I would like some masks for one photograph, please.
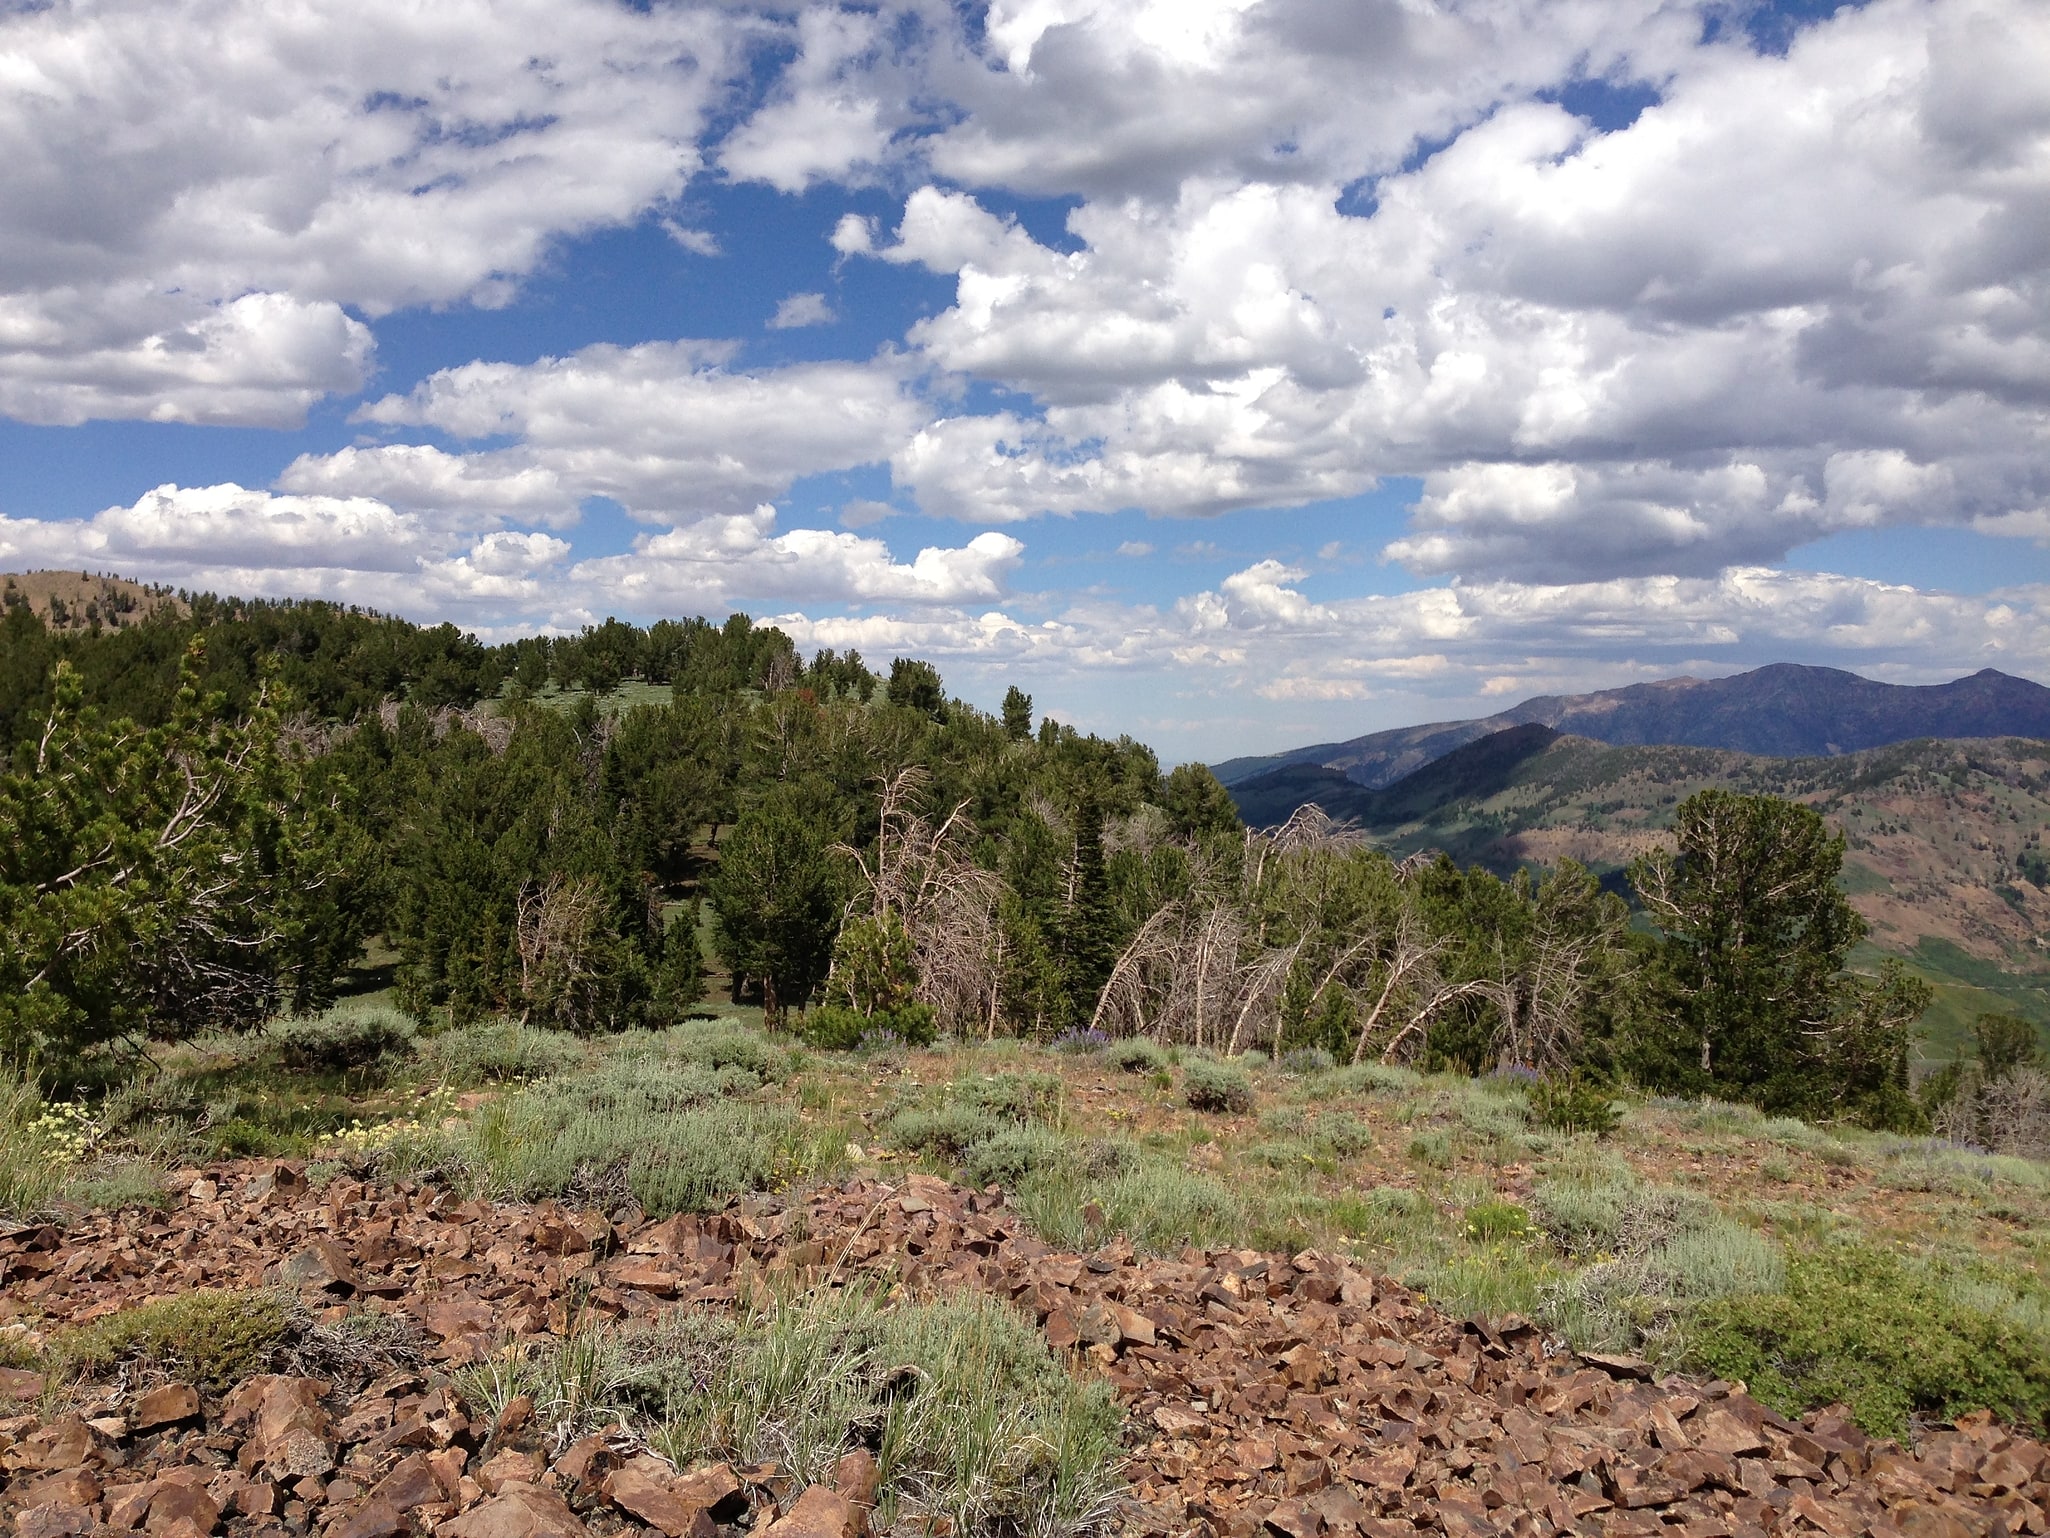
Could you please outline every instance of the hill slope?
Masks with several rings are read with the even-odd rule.
[[[117,577],[91,575],[85,572],[43,570],[0,575],[0,606],[26,605],[52,631],[88,631],[99,625],[113,630],[136,624],[158,609],[167,607],[182,615],[188,606],[169,591]]]
[[[1230,787],[1286,766],[1315,765],[1338,770],[1357,784],[1381,789],[1464,745],[1514,726],[1535,724],[1614,745],[1672,744],[1780,757],[1832,756],[1923,738],[2050,737],[2050,688],[1990,669],[1940,685],[1908,686],[1880,683],[1837,669],[1778,664],[1726,678],[1665,680],[1583,695],[1536,697],[1490,718],[1408,727],[1266,757],[1231,760],[1213,771]]]
[[[1337,769],[1289,765],[1231,787],[1248,822],[1271,825],[1306,800],[1359,823],[1377,843],[1400,855],[1434,848],[1502,872],[1572,858],[1603,874],[1619,872],[1641,849],[1665,838],[1676,803],[1709,784],[1783,796],[1812,806],[1847,837],[1844,887],[1883,950],[1916,958],[1932,975],[1999,991],[2027,990],[2016,1007],[2050,1018],[2050,871],[2050,742],[2015,738],[1912,742],[1838,756],[1779,758],[1684,746],[1614,746],[1528,724],[1474,741],[1379,791],[1355,784]]]

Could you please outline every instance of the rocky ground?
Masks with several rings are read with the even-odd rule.
[[[575,1308],[632,1321],[675,1307],[728,1307],[789,1282],[834,1285],[882,1272],[913,1294],[973,1286],[1013,1299],[1043,1324],[1050,1343],[1113,1384],[1129,1412],[1127,1532],[1246,1538],[1391,1538],[1423,1528],[1456,1538],[1577,1532],[1710,1538],[1819,1533],[1831,1538],[1993,1538],[2050,1532],[2050,1452],[1980,1416],[1925,1432],[1911,1449],[1873,1440],[1827,1410],[1793,1424],[1730,1384],[1656,1380],[1642,1362],[1554,1351],[1523,1321],[1452,1321],[1400,1287],[1327,1255],[1214,1251],[1161,1260],[1118,1245],[1085,1256],[1052,1252],[1016,1222],[999,1196],[912,1174],[899,1187],[862,1178],[786,1201],[751,1197],[705,1218],[468,1201],[437,1187],[337,1179],[314,1191],[296,1163],[267,1161],[184,1173],[181,1203],[0,1232],[0,1323],[37,1336],[197,1288],[282,1284],[331,1321],[370,1300],[414,1322],[418,1352],[250,1379],[225,1390],[121,1376],[65,1393],[21,1369],[0,1370],[0,1395],[24,1406],[0,1422],[0,1511],[21,1538],[321,1534],[326,1538],[606,1538],[615,1533],[682,1538],[859,1538],[876,1479],[863,1451],[843,1459],[834,1485],[801,1490],[774,1465],[677,1470],[648,1453],[625,1428],[557,1447],[517,1398],[493,1421],[455,1395],[448,1374],[517,1338],[563,1333]]]

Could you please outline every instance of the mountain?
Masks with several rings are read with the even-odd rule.
[[[1271,825],[1307,800],[1359,825],[1371,840],[1398,857],[1434,849],[1503,874],[1574,858],[1617,885],[1622,869],[1647,846],[1666,840],[1676,804],[1695,791],[1715,784],[1750,794],[1774,794],[1811,806],[1847,838],[1843,888],[1870,926],[1873,949],[1905,957],[1940,987],[1938,1037],[1956,1036],[1978,1009],[2014,1009],[2050,1027],[2050,742],[2015,738],[1919,740],[1844,754],[1788,758],[1689,746],[1604,744],[1530,723],[1479,738],[1379,790],[1359,785],[1339,770],[1311,764],[1285,765],[1230,787],[1249,822]]]
[[[1675,678],[1582,695],[1537,697],[1489,718],[1421,725],[1214,766],[1218,779],[1232,788],[1283,767],[1311,765],[1337,770],[1359,785],[1380,789],[1467,744],[1512,727],[1531,723],[1607,744],[1695,746],[1777,757],[1840,755],[1921,738],[2050,737],[2050,688],[1990,669],[1940,685],[1910,686],[1880,683],[1837,669],[1777,664],[1722,679]]]

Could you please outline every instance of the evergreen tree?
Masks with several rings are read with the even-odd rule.
[[[1074,838],[1065,914],[1059,935],[1064,978],[1076,1018],[1086,1021],[1117,957],[1116,927],[1103,843],[1104,815],[1101,802],[1093,792],[1084,791],[1074,808]]]
[[[1776,798],[1709,789],[1689,797],[1675,813],[1676,852],[1655,851],[1631,866],[1631,883],[1663,932],[1662,971],[1674,1008],[1640,1038],[1639,1071],[1659,1086],[1756,1100],[1771,1110],[1812,1111],[1855,1100],[1871,1115],[1906,1115],[1906,1035],[1929,997],[1907,974],[1893,968],[1875,984],[1845,976],[1845,963],[1866,928],[1837,885],[1845,846],[1814,810]]]
[[[57,665],[51,703],[32,744],[23,745],[0,784],[0,1056],[66,1063],[87,1049],[123,1037],[181,1037],[209,1029],[244,1029],[262,1022],[277,998],[291,945],[318,910],[294,901],[325,883],[329,845],[318,828],[295,831],[301,788],[301,763],[281,748],[277,713],[262,696],[246,720],[225,720],[223,700],[202,695],[203,646],[193,644],[167,721],[153,728],[106,717],[83,703],[83,684],[69,664]]]
[[[887,699],[891,704],[920,712],[937,722],[944,722],[948,714],[941,676],[931,663],[897,657],[893,662],[887,688]]]
[[[1192,763],[1179,766],[1167,775],[1161,787],[1160,805],[1167,815],[1170,828],[1178,837],[1199,839],[1214,834],[1238,834],[1243,825],[1230,794],[1204,764]]]
[[[742,815],[724,844],[718,869],[707,885],[718,926],[718,947],[737,981],[750,978],[760,986],[765,1019],[772,1028],[780,1027],[785,1009],[802,1006],[826,973],[838,927],[840,895],[837,874],[828,852],[832,834],[811,805],[787,786],[778,786]]]
[[[1008,688],[1001,707],[1001,718],[1006,737],[1013,742],[1026,742],[1032,736],[1032,697],[1013,684]]]

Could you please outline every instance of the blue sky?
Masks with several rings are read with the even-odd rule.
[[[1986,667],[2050,676],[2050,15],[2030,0],[1756,6],[1724,0],[1401,4],[1396,0],[898,0],[856,7],[545,0],[371,0],[310,14],[244,0],[64,1],[0,17],[0,569],[73,566],[228,592],[333,596],[500,636],[741,608],[816,644],[932,657],[957,691],[989,705],[1014,681],[1057,716],[1207,759],[1499,708],[1524,695],[1798,659],[1920,682]]]

